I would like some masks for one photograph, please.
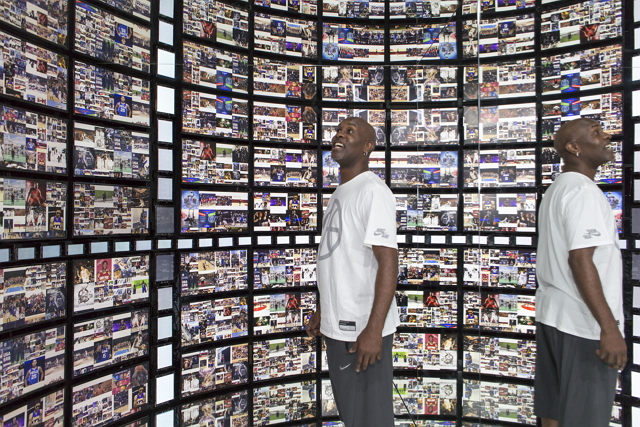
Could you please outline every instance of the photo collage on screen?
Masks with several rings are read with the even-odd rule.
[[[316,113],[312,106],[287,105],[258,102],[254,102],[253,113],[253,134],[254,140],[270,142],[282,142],[291,143],[310,144],[316,139]]]
[[[241,139],[248,139],[248,121],[249,109],[247,100],[193,91],[183,91],[183,118],[182,122],[183,132],[202,135]]]
[[[254,50],[285,55],[289,57],[301,57],[313,59],[317,58],[317,25],[315,21],[300,20],[287,17],[274,16],[262,13],[254,13]]]
[[[269,193],[265,192],[254,192],[254,207],[253,230],[257,232],[280,231],[315,231],[317,228],[317,194],[313,193],[273,192]]]
[[[400,319],[401,326],[412,327],[445,328],[453,328],[457,327],[458,299],[456,291],[426,291],[404,290],[397,290],[395,295]]]
[[[457,68],[444,66],[391,65],[391,102],[445,101],[452,101],[457,99]]]
[[[398,285],[450,286],[455,287],[457,284],[457,262],[458,250],[455,248],[417,248],[399,247],[398,252],[399,264]]]
[[[149,309],[137,310],[94,319],[90,321],[74,324],[74,377],[108,366],[144,356],[149,355]]]
[[[464,394],[462,406],[463,417],[480,418],[498,421],[508,421],[521,424],[530,425],[536,425],[536,418],[533,412],[533,387],[528,385],[521,385],[506,383],[496,383],[487,381],[469,380],[465,379],[463,385]]]
[[[403,152],[391,152],[391,188],[456,188],[458,184],[458,151],[425,152],[403,151]]]
[[[318,160],[316,150],[306,150],[286,148],[272,148],[255,146],[254,149],[254,160],[253,165],[255,186],[275,186],[298,187],[316,187],[318,178],[317,173]]]
[[[254,5],[270,8],[274,10],[279,10],[293,12],[298,12],[307,15],[317,15],[318,11],[317,4],[317,0],[253,0]]]
[[[536,341],[532,340],[527,340],[508,338],[464,335],[464,372],[479,373],[503,376],[533,379],[535,374]]]
[[[248,56],[184,40],[183,45],[183,81],[225,91],[231,91],[239,93],[248,93],[248,79],[249,69]]]
[[[322,76],[323,80],[322,91],[322,101],[350,101],[363,102],[384,101],[385,93],[384,67],[378,66],[328,66],[322,68]]]
[[[238,250],[222,250],[213,252],[183,253],[180,258],[180,279],[182,295],[213,294],[219,292],[246,290],[248,286],[247,253],[246,249]]]
[[[181,334],[183,346],[187,346],[239,337],[248,336],[248,315],[246,297],[231,297],[222,299],[201,301],[181,305],[181,321],[182,327]],[[213,312],[216,316],[210,316]]]
[[[216,184],[247,185],[249,170],[249,149],[247,145],[237,144],[228,144],[212,141],[203,141],[183,139],[182,144],[182,182]]]
[[[465,187],[534,187],[536,179],[535,173],[536,167],[536,160],[535,149],[525,149],[489,150],[464,150],[463,178]]]
[[[385,110],[371,109],[357,109],[335,108],[323,108],[322,113],[322,144],[330,144],[333,137],[340,122],[349,117],[358,117],[366,121],[373,126],[376,136],[376,146],[384,146],[386,143],[386,121],[387,115]]]
[[[63,425],[65,417],[64,410],[65,393],[64,390],[58,390],[44,396],[44,397],[28,401],[26,404],[14,410],[4,412],[0,412],[0,422],[3,426],[10,427],[16,426],[20,427],[42,425]]]
[[[150,193],[150,187],[134,187],[114,185],[86,184],[76,183],[74,190],[74,236],[83,236],[123,234],[145,234],[149,232]]]
[[[323,16],[330,17],[352,18],[373,19],[384,19],[385,9],[385,1],[372,2],[365,0],[348,1],[340,0],[327,0],[323,2]]]
[[[199,0],[185,3],[183,15],[183,32],[186,34],[211,40],[220,43],[240,47],[247,48],[249,40],[248,29],[249,31],[248,14],[246,7],[229,5],[219,1]]]
[[[389,5],[391,19],[418,18],[433,18],[450,16],[458,9],[458,1],[446,0],[436,2],[426,1],[400,0],[390,0]]]
[[[417,415],[454,415],[456,411],[457,399],[457,391],[456,380],[430,377],[407,378],[399,379],[394,381],[397,392],[394,392],[393,405],[395,414],[407,414],[407,405],[409,413]]]
[[[317,250],[314,248],[289,248],[285,249],[257,249],[253,251],[254,281],[254,289],[269,289],[285,287],[312,286],[316,286],[316,266]]]
[[[67,24],[68,14],[68,1],[52,2],[43,2],[36,0],[31,0],[17,3],[12,0],[3,0],[0,4],[0,8],[3,12],[0,19],[4,22],[14,26],[53,43],[64,45],[67,43],[68,28]]]
[[[536,71],[534,59],[523,59],[515,61],[502,61],[489,65],[473,66],[465,67],[464,72],[464,76],[463,95],[465,100],[483,99],[501,99],[515,97],[534,96],[536,93]]]
[[[323,188],[337,187],[340,183],[340,176],[339,165],[331,156],[331,151],[322,151],[322,184]],[[369,156],[369,170],[377,175],[380,179],[385,180],[386,172],[385,170],[386,160],[384,151],[372,151]],[[328,198],[325,200],[324,198],[331,195],[323,194],[323,207],[326,207],[326,203],[328,203]]]
[[[316,339],[305,336],[303,337],[294,337],[261,341],[254,341],[253,346],[253,377],[255,381],[258,381],[312,373],[316,372]]]
[[[181,413],[180,422],[180,427],[198,427],[202,425],[230,425],[249,426],[249,420],[248,408],[249,398],[247,389],[238,391],[217,396],[193,403],[182,405],[180,409]]]
[[[516,232],[535,232],[537,223],[536,206],[536,193],[523,193],[511,194],[507,193],[495,194],[464,193],[464,230],[469,231],[493,231]]]
[[[317,89],[316,80],[316,67],[278,61],[256,57],[253,64],[254,76],[253,93],[256,95],[261,95],[273,97],[311,100],[315,98]]]
[[[457,45],[457,39],[455,21],[443,24],[423,24],[401,25],[395,24],[391,26],[390,33],[390,57],[392,62],[411,60],[450,60],[458,58]],[[432,5],[436,2],[430,2]]]
[[[400,194],[396,193],[396,220],[398,231],[423,231],[427,230],[436,231],[455,231],[458,229],[457,220],[458,201],[459,197],[458,194],[434,194],[430,193],[406,194]]]
[[[362,25],[347,23],[341,24],[324,22],[322,30],[322,58],[326,60],[334,60],[360,62],[382,62],[384,58],[385,47],[384,45],[385,31],[382,26],[376,25]]]
[[[512,17],[477,21],[463,21],[462,25],[463,53],[463,58],[490,57],[527,53],[532,54],[534,49],[534,31],[535,21],[533,13]]]
[[[181,232],[246,232],[248,228],[248,193],[230,192],[218,192],[190,190],[183,190],[181,198]]]
[[[244,344],[225,346],[182,355],[182,395],[187,396],[247,383],[250,374],[249,355],[249,345]]]
[[[465,327],[475,329],[522,333],[535,334],[535,296],[529,295],[497,294],[490,291],[468,292],[464,294],[463,314]]]
[[[261,387],[255,387],[253,393],[253,425],[267,425],[285,422],[308,419],[316,416],[316,381],[301,381],[297,382]]]
[[[459,145],[458,122],[458,112],[457,108],[436,108],[432,109],[408,110],[391,110],[392,121],[391,132],[391,146],[452,145]]]
[[[259,295],[254,296],[254,310],[253,314],[254,322],[254,335],[262,335],[274,333],[303,330],[315,311],[317,302],[317,294],[314,292],[293,292],[291,293],[281,294]]]
[[[101,258],[93,260],[73,260],[74,302],[74,312],[107,308],[148,301],[150,292],[149,265],[150,255],[140,255],[136,256],[126,256],[114,258]]]
[[[61,174],[65,174],[67,170],[67,152],[66,148],[67,124],[66,120],[10,106],[0,106],[0,168]]]
[[[482,107],[478,110],[477,106],[464,107],[463,119],[464,139],[464,145],[492,143],[535,143],[537,134],[536,127],[538,122],[535,103],[525,104],[504,105],[489,107]]]
[[[456,334],[422,333],[395,333],[392,353],[392,357],[394,369],[440,370],[455,370],[457,366],[457,341]]]
[[[525,289],[536,289],[536,274],[535,270],[536,254],[533,250],[515,249],[487,249],[473,248],[464,250],[464,274],[463,278],[465,286],[498,287]]]

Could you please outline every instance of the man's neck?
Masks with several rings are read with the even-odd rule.
[[[593,181],[597,170],[589,167],[583,164],[576,165],[574,164],[565,164],[562,169],[562,173],[569,172],[574,172],[582,174],[586,176]]]
[[[340,185],[345,184],[360,174],[369,170],[368,162],[364,164],[360,164],[348,167],[340,166]]]

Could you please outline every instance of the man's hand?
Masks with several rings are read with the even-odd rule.
[[[601,331],[600,340],[600,349],[595,351],[599,358],[607,363],[611,369],[623,370],[627,362],[627,346],[621,334],[618,329],[616,329],[609,332]]]
[[[309,337],[317,337],[322,335],[320,331],[321,319],[321,313],[318,309],[312,316],[306,327],[306,331]]]
[[[358,337],[354,345],[349,351],[352,353],[358,352],[357,360],[355,370],[359,373],[361,369],[366,371],[368,366],[374,364],[377,360],[381,360],[382,352],[382,337],[380,331],[374,332],[367,328],[365,328]]]

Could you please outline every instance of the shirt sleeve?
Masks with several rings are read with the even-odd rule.
[[[611,239],[607,215],[613,215],[607,204],[603,205],[603,201],[604,196],[599,189],[579,188],[563,201],[565,237],[569,250],[608,245],[614,243]]]
[[[396,227],[395,198],[388,189],[377,187],[371,191],[362,207],[364,211],[365,236],[364,243],[366,247],[379,246],[383,246],[397,249]]]

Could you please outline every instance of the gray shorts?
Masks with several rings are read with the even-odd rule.
[[[594,353],[599,348],[600,340],[591,340],[564,333],[553,327],[540,323],[536,323],[536,345],[537,343],[534,412],[539,417],[559,421],[559,427],[572,427],[576,426],[593,427],[608,427],[610,423],[618,373],[617,369],[611,369]]]
[[[327,356],[333,394],[340,417],[346,427],[392,427],[394,423],[393,400],[393,373],[392,354],[393,334],[383,337],[382,354],[382,359],[358,373],[355,370],[357,353],[349,353],[349,349],[353,346],[353,342],[338,341],[325,337]]]

